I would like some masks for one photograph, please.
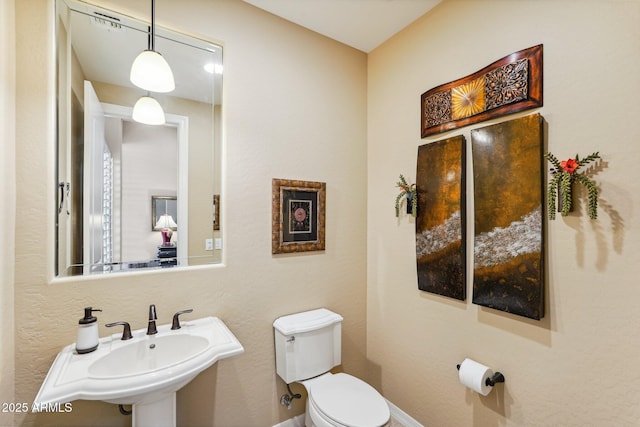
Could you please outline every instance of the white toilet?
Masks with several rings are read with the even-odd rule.
[[[390,421],[390,412],[386,401],[373,387],[361,380],[345,373],[331,374],[330,369],[341,364],[341,328],[342,316],[323,308],[281,317],[274,321],[275,335],[276,369],[278,375],[288,384],[295,382],[301,382],[307,390],[308,396],[306,407],[305,422],[306,427],[386,427]]]

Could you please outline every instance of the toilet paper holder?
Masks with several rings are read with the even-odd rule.
[[[490,386],[492,387],[496,385],[498,383],[504,383],[505,379],[504,375],[500,372],[495,372],[490,378],[486,378],[485,383],[486,386]],[[456,365],[457,370],[460,370],[460,364]]]

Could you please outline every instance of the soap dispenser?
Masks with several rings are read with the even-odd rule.
[[[84,317],[79,320],[76,344],[76,350],[78,354],[82,354],[89,353],[96,350],[98,346],[98,338],[99,340],[97,318],[91,314],[96,311],[103,311],[100,309],[95,309],[91,307],[86,307],[84,310]]]

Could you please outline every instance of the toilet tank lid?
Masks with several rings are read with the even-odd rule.
[[[307,332],[323,328],[342,321],[343,317],[336,313],[324,308],[283,316],[275,320],[273,325],[278,331],[284,335],[289,335]]]

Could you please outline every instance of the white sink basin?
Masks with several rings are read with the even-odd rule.
[[[150,336],[146,339],[142,339],[125,346],[115,349],[98,359],[89,366],[88,371],[89,377],[98,379],[119,378],[137,375],[142,375],[185,362],[206,349],[208,345],[208,339],[196,335],[176,334],[176,335]]]
[[[150,404],[158,406],[167,406],[166,398],[171,397],[175,410],[175,393],[201,372],[219,360],[243,353],[244,349],[237,339],[220,319],[212,316],[192,321],[182,321],[182,329],[171,330],[169,325],[158,326],[156,335],[146,335],[146,329],[134,330],[132,339],[123,341],[120,333],[99,339],[98,350],[87,354],[78,354],[75,350],[75,343],[65,347],[56,357],[34,401],[34,407],[45,407],[49,404],[60,404],[80,399],[105,401],[110,403],[134,405],[134,420],[137,406]],[[138,425],[153,424],[138,421]]]

